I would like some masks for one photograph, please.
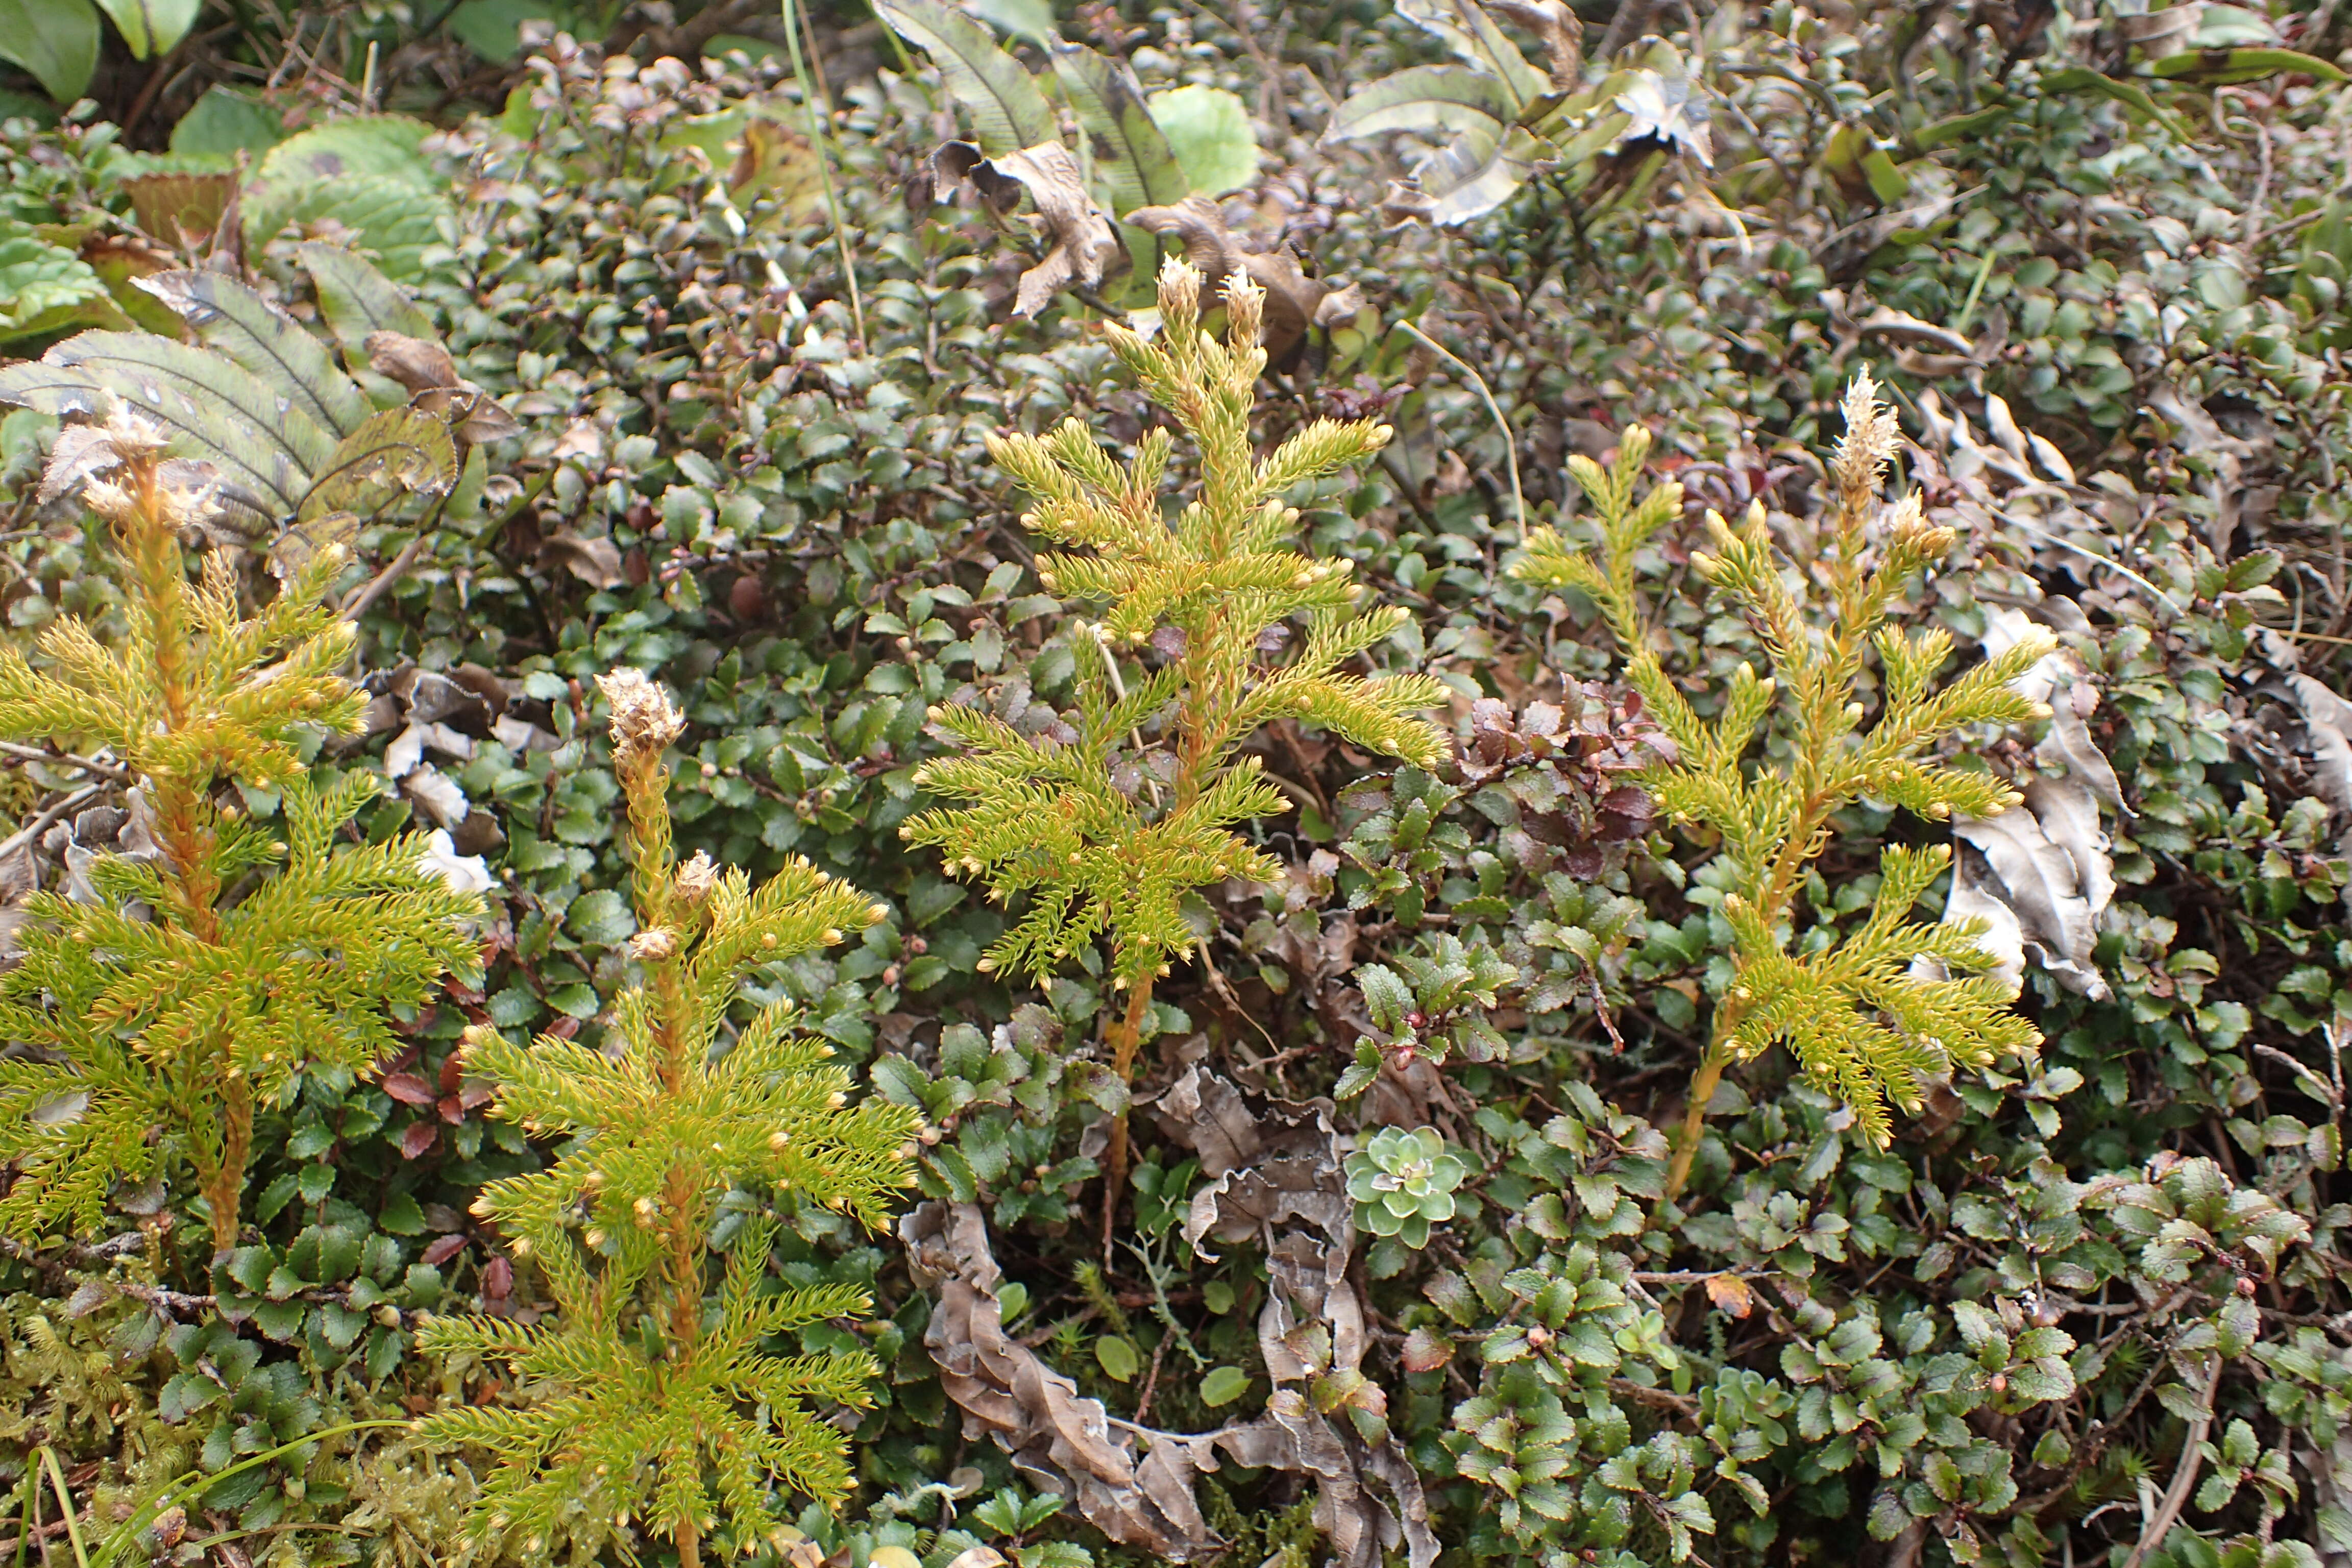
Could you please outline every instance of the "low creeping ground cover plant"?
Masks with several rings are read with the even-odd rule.
[[[2052,647],[2046,636],[2031,637],[1938,688],[1934,678],[1952,654],[1949,632],[1890,625],[1890,607],[1914,575],[1952,550],[1953,531],[1926,523],[1916,492],[1886,507],[1881,494],[1898,430],[1865,372],[1843,399],[1847,428],[1830,468],[1834,489],[1814,568],[1783,564],[1758,501],[1737,529],[1710,510],[1711,549],[1691,562],[1750,622],[1771,660],[1769,677],[1739,665],[1715,719],[1703,719],[1661,662],[1636,590],[1637,555],[1650,537],[1681,512],[1682,486],[1666,480],[1633,500],[1650,439],[1640,426],[1628,430],[1612,469],[1579,454],[1569,466],[1596,511],[1598,554],[1579,552],[1549,527],[1534,534],[1516,574],[1585,592],[1601,609],[1625,660],[1625,676],[1679,752],[1646,774],[1664,815],[1720,845],[1701,881],[1734,935],[1732,974],[1714,1010],[1665,1179],[1664,1202],[1680,1197],[1698,1151],[1708,1104],[1727,1068],[1785,1043],[1814,1079],[1842,1099],[1867,1139],[1883,1148],[1892,1136],[1888,1103],[1916,1110],[1928,1078],[1958,1065],[1984,1066],[2040,1044],[2039,1031],[2011,1008],[2016,988],[1986,970],[1981,921],[1918,924],[1904,918],[1950,863],[1949,847],[1886,846],[1870,917],[1841,937],[1823,928],[1797,931],[1797,900],[1809,868],[1832,844],[1835,816],[1862,800],[1887,802],[1936,820],[1996,816],[2021,798],[1998,776],[1944,763],[1930,750],[1969,727],[2017,724],[2045,711],[2011,685]],[[1874,665],[1878,715],[1865,729],[1864,673]]]
[[[538,1556],[558,1537],[605,1539],[634,1562],[628,1526],[637,1520],[671,1541],[682,1568],[694,1568],[723,1507],[736,1548],[749,1552],[764,1537],[772,1483],[834,1502],[850,1488],[844,1438],[811,1407],[824,1401],[864,1406],[877,1365],[864,1353],[773,1354],[772,1338],[866,1310],[866,1294],[852,1285],[773,1286],[768,1272],[779,1226],[799,1204],[837,1210],[877,1228],[910,1172],[902,1152],[919,1123],[915,1113],[875,1099],[849,1106],[850,1076],[781,1002],[739,1024],[730,1016],[745,972],[836,943],[887,912],[855,889],[797,860],[759,886],[698,854],[679,865],[673,850],[665,754],[686,721],[665,692],[627,668],[601,679],[612,709],[613,762],[627,806],[637,929],[627,946],[643,976],[615,1001],[606,1049],[550,1034],[525,1047],[486,1026],[467,1032],[467,1066],[495,1085],[494,1114],[567,1142],[546,1168],[488,1184],[475,1209],[501,1227],[516,1258],[540,1268],[560,1310],[551,1321],[440,1318],[422,1336],[428,1351],[507,1362],[533,1400],[520,1406],[445,1409],[425,1423],[431,1438],[487,1447],[499,1462],[484,1481],[473,1524],[480,1540],[509,1539]]]
[[[1348,560],[1314,560],[1299,551],[1290,490],[1377,453],[1391,433],[1374,422],[1318,420],[1258,458],[1248,423],[1266,355],[1259,343],[1265,291],[1241,273],[1226,288],[1227,337],[1222,343],[1202,326],[1202,274],[1172,259],[1160,276],[1160,335],[1152,341],[1116,321],[1102,329],[1116,354],[1199,451],[1200,491],[1171,521],[1161,492],[1175,438],[1164,426],[1149,431],[1123,468],[1075,418],[1046,436],[992,437],[991,453],[1039,503],[1023,521],[1055,544],[1087,552],[1043,556],[1039,578],[1049,592],[1105,605],[1103,619],[1074,640],[1080,718],[1075,742],[1024,735],[975,705],[939,705],[930,716],[965,751],[924,766],[921,784],[959,805],[919,813],[900,828],[908,841],[940,849],[952,869],[984,880],[1000,901],[1025,894],[1029,905],[984,961],[1039,981],[1098,937],[1109,939],[1111,981],[1127,993],[1124,1013],[1106,1030],[1119,1080],[1130,1078],[1158,979],[1198,940],[1181,902],[1191,891],[1229,880],[1276,881],[1280,864],[1232,832],[1233,825],[1282,813],[1289,803],[1242,746],[1265,723],[1295,717],[1383,754],[1433,766],[1445,751],[1443,734],[1417,714],[1442,700],[1443,688],[1430,676],[1363,677],[1345,671],[1408,618],[1402,607],[1364,609]],[[1123,1110],[1110,1134],[1106,1224],[1124,1184],[1127,1148]],[[1294,617],[1305,622],[1295,654],[1282,658]]]
[[[0,1036],[27,1047],[0,1058],[0,1164],[16,1172],[0,1202],[0,1233],[24,1238],[98,1228],[114,1186],[194,1177],[215,1255],[236,1248],[257,1115],[292,1101],[305,1075],[364,1078],[399,1047],[391,1017],[424,1005],[444,975],[479,968],[469,921],[482,904],[427,868],[428,836],[403,833],[372,844],[336,841],[379,784],[368,773],[315,786],[303,758],[327,732],[356,728],[364,697],[341,674],[355,634],[325,597],[345,558],[339,547],[322,549],[250,618],[227,553],[208,552],[198,582],[189,583],[181,538],[215,512],[209,466],[167,457],[163,433],[120,407],[104,422],[62,430],[48,464],[46,493],[79,497],[110,526],[128,632],[111,649],[80,619],[57,620],[40,640],[38,667],[14,647],[0,647],[0,737],[63,742],[101,778],[128,782],[124,849],[89,867],[87,889],[36,893],[26,906],[19,962],[0,982]],[[241,803],[271,791],[282,797],[282,840]],[[6,847],[30,863],[29,827]]]

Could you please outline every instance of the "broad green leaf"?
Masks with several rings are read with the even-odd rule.
[[[188,34],[201,7],[201,0],[97,0],[122,35],[135,59],[145,61],[168,52]]]
[[[27,235],[0,240],[0,343],[54,335],[83,325],[126,325],[101,277],[76,253]]]
[[[334,450],[334,437],[284,395],[226,356],[154,335],[105,331],[81,334],[49,350],[47,362],[95,375],[142,411],[161,407],[176,397],[249,424],[297,469],[315,474]]]
[[[938,0],[877,0],[877,12],[900,35],[930,57],[950,95],[971,114],[977,142],[990,157],[1001,156],[1057,139],[1058,118],[1026,70],[975,21]]]
[[[599,946],[614,945],[627,939],[637,928],[634,913],[619,894],[602,888],[585,893],[570,906],[565,917],[566,927],[580,942]]]
[[[279,405],[277,396],[233,362],[203,350],[151,334],[93,331],[53,347],[41,362],[0,367],[0,401],[33,407],[55,416],[103,414],[110,394],[169,431],[176,454],[212,462],[235,492],[230,498],[274,518],[290,517],[310,485],[309,473],[331,455],[334,440],[299,410]]]
[[[181,157],[228,160],[239,152],[264,153],[287,138],[281,117],[252,97],[227,87],[216,86],[207,90],[173,127],[170,141],[170,152]]]
[[[1045,0],[962,0],[961,7],[1003,32],[1016,36],[1042,47],[1051,47],[1058,41],[1052,9]]]
[[[1465,63],[1496,77],[1510,96],[1511,118],[1517,118],[1524,107],[1549,94],[1553,85],[1548,74],[1529,62],[1517,45],[1475,0],[1399,0],[1398,13],[1436,36]]]
[[[1237,96],[1218,88],[1192,85],[1153,95],[1150,101],[1151,116],[1166,137],[1194,193],[1214,196],[1244,187],[1256,180],[1261,153],[1244,106]]]
[[[1326,135],[1332,139],[1349,139],[1389,132],[1451,132],[1475,130],[1497,137],[1516,112],[1501,82],[1492,75],[1454,66],[1437,65],[1409,68],[1353,91],[1336,112]]]
[[[359,248],[374,253],[381,270],[393,279],[414,279],[423,275],[423,249],[439,241],[439,221],[450,210],[443,193],[396,175],[357,174],[318,184],[294,200],[275,208],[270,237],[290,226],[312,225],[327,219],[356,234]],[[248,246],[256,229],[247,227]]]
[[[1087,137],[1096,175],[1108,188],[1113,214],[1125,215],[1142,205],[1171,205],[1191,193],[1186,173],[1128,67],[1083,46],[1057,41],[1051,54],[1056,76]]]
[[[313,279],[321,310],[351,362],[365,363],[364,340],[375,331],[390,331],[418,339],[438,341],[431,321],[401,289],[363,258],[343,247],[314,241],[299,247],[299,260]]]
[[[96,68],[101,30],[99,15],[89,0],[0,0],[0,58],[23,68],[60,104],[70,104],[84,95]]]
[[[420,150],[432,128],[426,122],[399,115],[365,115],[333,120],[304,131],[273,147],[263,159],[244,198],[246,244],[257,251],[290,224],[331,218],[362,233],[365,247],[386,255],[386,270],[398,273],[415,270],[415,255],[391,256],[394,250],[412,251],[431,239],[435,221],[446,207],[440,177]]]
[[[299,514],[305,521],[337,511],[351,511],[363,518],[380,511],[404,493],[440,494],[456,483],[459,469],[446,425],[433,416],[404,407],[377,412],[338,446],[303,500]]]
[[[58,107],[54,101],[38,93],[0,88],[0,119],[25,118],[46,129],[55,126],[58,118]]]
[[[2281,74],[2305,74],[2334,85],[2352,80],[2344,71],[2322,58],[2290,49],[2273,47],[2243,47],[2221,49],[2201,49],[2171,55],[2152,62],[2150,68],[2156,76],[2168,79],[2189,79],[2207,85],[2229,85]]]
[[[520,50],[520,26],[530,20],[561,20],[558,6],[542,0],[467,0],[450,13],[446,26],[449,33],[485,59],[500,63],[513,58]]]
[[[2200,7],[2192,40],[2199,49],[2229,48],[2250,46],[2270,46],[2278,43],[2278,32],[2267,17],[2255,11],[2208,0]]]
[[[327,347],[252,288],[225,275],[203,269],[164,272],[139,280],[139,287],[168,306],[196,332],[199,341],[232,360],[288,397],[331,435],[347,437],[361,428],[374,411],[355,384],[336,365]]]

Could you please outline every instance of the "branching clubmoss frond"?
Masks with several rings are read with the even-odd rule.
[[[887,1223],[891,1194],[911,1180],[905,1150],[919,1119],[878,1099],[850,1104],[851,1077],[782,1003],[761,1009],[727,1040],[726,1021],[747,970],[831,945],[885,913],[857,891],[798,860],[754,889],[743,871],[673,858],[664,754],[684,722],[664,692],[633,670],[603,680],[612,708],[615,768],[627,801],[638,931],[629,943],[644,978],[616,999],[602,1049],[548,1035],[526,1047],[485,1027],[467,1035],[467,1068],[495,1085],[494,1115],[566,1143],[550,1167],[488,1184],[475,1209],[501,1226],[517,1258],[538,1264],[561,1311],[552,1328],[444,1319],[425,1331],[426,1348],[505,1362],[534,1402],[520,1408],[443,1411],[425,1423],[434,1437],[488,1447],[497,1458],[473,1521],[478,1538],[520,1543],[528,1555],[593,1521],[627,1558],[633,1521],[669,1537],[688,1568],[722,1511],[745,1544],[761,1536],[778,1487],[833,1501],[851,1485],[841,1434],[820,1418],[823,1405],[866,1405],[876,1365],[863,1353],[775,1354],[773,1336],[867,1310],[865,1293],[848,1287],[773,1289],[766,1269],[781,1206],[796,1201],[835,1209],[873,1228]],[[731,1193],[762,1200],[722,1250],[714,1289],[709,1237]]]
[[[79,620],[59,621],[41,636],[37,663],[0,646],[0,736],[110,754],[132,780],[123,855],[101,859],[86,874],[95,903],[43,891],[27,901],[20,963],[0,981],[0,1035],[34,1049],[0,1059],[0,1165],[17,1172],[0,1205],[0,1232],[24,1237],[96,1228],[112,1186],[193,1172],[216,1251],[235,1247],[256,1111],[285,1098],[304,1071],[369,1072],[400,1047],[387,1015],[425,1005],[444,974],[479,967],[469,923],[482,905],[425,868],[426,835],[411,833],[379,845],[339,843],[336,834],[376,792],[368,774],[317,787],[302,762],[304,735],[356,727],[363,698],[341,675],[354,634],[327,598],[345,559],[340,547],[321,551],[262,609],[246,616],[226,559],[212,554],[193,584],[184,567],[181,534],[208,516],[209,469],[165,458],[162,434],[123,411],[100,425],[71,426],[58,437],[45,493],[74,490],[112,526],[112,565],[124,581],[127,637],[110,648]],[[223,781],[280,792],[283,841],[215,797]]]
[[[1863,1135],[1882,1145],[1891,1135],[1890,1105],[1916,1109],[1927,1078],[1958,1065],[1984,1065],[2040,1043],[2002,982],[1967,973],[1990,966],[1974,924],[1919,924],[1906,917],[1948,863],[1948,849],[1885,848],[1871,917],[1844,934],[1797,931],[1796,896],[1810,864],[1828,847],[1834,814],[1860,800],[1885,801],[1933,819],[1995,815],[2019,799],[1998,777],[1942,765],[1928,753],[1958,730],[2025,721],[2037,708],[2010,686],[2047,647],[2022,644],[1937,688],[1934,679],[1951,651],[1948,634],[1888,625],[1889,608],[1910,578],[1950,551],[1952,531],[1925,523],[1916,494],[1885,507],[1879,499],[1897,431],[1867,374],[1857,377],[1843,404],[1848,427],[1831,466],[1834,495],[1822,563],[1810,574],[1783,567],[1759,501],[1737,526],[1708,514],[1709,546],[1692,564],[1746,615],[1769,658],[1769,677],[1744,665],[1733,674],[1715,718],[1702,719],[1657,659],[1637,592],[1637,559],[1647,540],[1682,511],[1682,487],[1668,480],[1633,499],[1650,440],[1645,429],[1629,428],[1612,468],[1578,456],[1570,466],[1592,505],[1598,536],[1589,552],[1539,529],[1514,574],[1583,592],[1599,606],[1624,654],[1627,679],[1678,747],[1678,760],[1654,767],[1645,780],[1673,819],[1714,834],[1728,877],[1720,909],[1734,935],[1734,976],[1717,1004],[1668,1181],[1670,1199],[1686,1182],[1708,1101],[1726,1067],[1785,1044],[1811,1075],[1850,1106]],[[1879,671],[1875,720],[1857,694],[1872,660]],[[1786,752],[1761,760],[1757,744],[1776,720]],[[1930,979],[1912,968],[1921,956],[1961,978]]]
[[[1125,1018],[1110,1027],[1118,1072],[1128,1076],[1154,982],[1195,939],[1181,910],[1186,893],[1229,879],[1274,880],[1279,867],[1232,829],[1287,808],[1284,795],[1239,749],[1265,724],[1287,717],[1328,730],[1370,750],[1431,766],[1445,752],[1444,735],[1419,715],[1444,700],[1433,678],[1352,674],[1349,668],[1407,618],[1402,608],[1364,609],[1348,562],[1302,553],[1288,491],[1377,453],[1391,432],[1370,421],[1314,423],[1258,458],[1247,425],[1266,354],[1259,345],[1265,292],[1240,272],[1226,290],[1229,327],[1223,343],[1201,327],[1201,274],[1171,259],[1160,277],[1160,334],[1150,340],[1115,321],[1103,328],[1115,353],[1198,449],[1201,488],[1171,522],[1162,510],[1162,483],[1174,444],[1167,430],[1150,431],[1124,467],[1076,419],[1047,434],[991,437],[991,453],[1036,502],[1023,522],[1058,549],[1038,562],[1048,592],[1104,605],[1103,619],[1076,636],[1076,740],[1027,737],[971,707],[937,707],[930,718],[964,752],[925,767],[920,782],[955,805],[918,814],[900,829],[905,839],[940,849],[951,871],[983,881],[1001,901],[1025,895],[1026,908],[983,962],[1040,981],[1087,944],[1108,942],[1113,982],[1129,992]],[[1114,1202],[1124,1163],[1124,1118],[1115,1126],[1110,1158]],[[1264,648],[1286,637],[1297,645],[1288,659],[1267,661]]]

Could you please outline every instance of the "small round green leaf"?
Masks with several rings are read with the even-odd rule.
[[[1240,1369],[1227,1364],[1214,1367],[1204,1375],[1200,1386],[1201,1398],[1205,1405],[1215,1408],[1231,1403],[1247,1391],[1250,1380],[1248,1374]]]
[[[1122,1337],[1106,1336],[1096,1341],[1096,1356],[1104,1373],[1115,1381],[1124,1384],[1132,1381],[1139,1368],[1140,1361],[1139,1352],[1131,1342]]]

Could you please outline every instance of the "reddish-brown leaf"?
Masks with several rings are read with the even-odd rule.
[[[414,1106],[429,1105],[436,1099],[436,1091],[420,1075],[404,1070],[388,1075],[383,1081],[383,1087],[388,1094],[400,1102]]]
[[[421,1121],[410,1125],[403,1133],[400,1146],[404,1158],[414,1160],[420,1158],[436,1145],[439,1129],[433,1122]]]
[[[1443,1367],[1452,1357],[1454,1349],[1449,1339],[1427,1328],[1415,1328],[1409,1334],[1402,1353],[1402,1365],[1410,1373],[1425,1373]]]

